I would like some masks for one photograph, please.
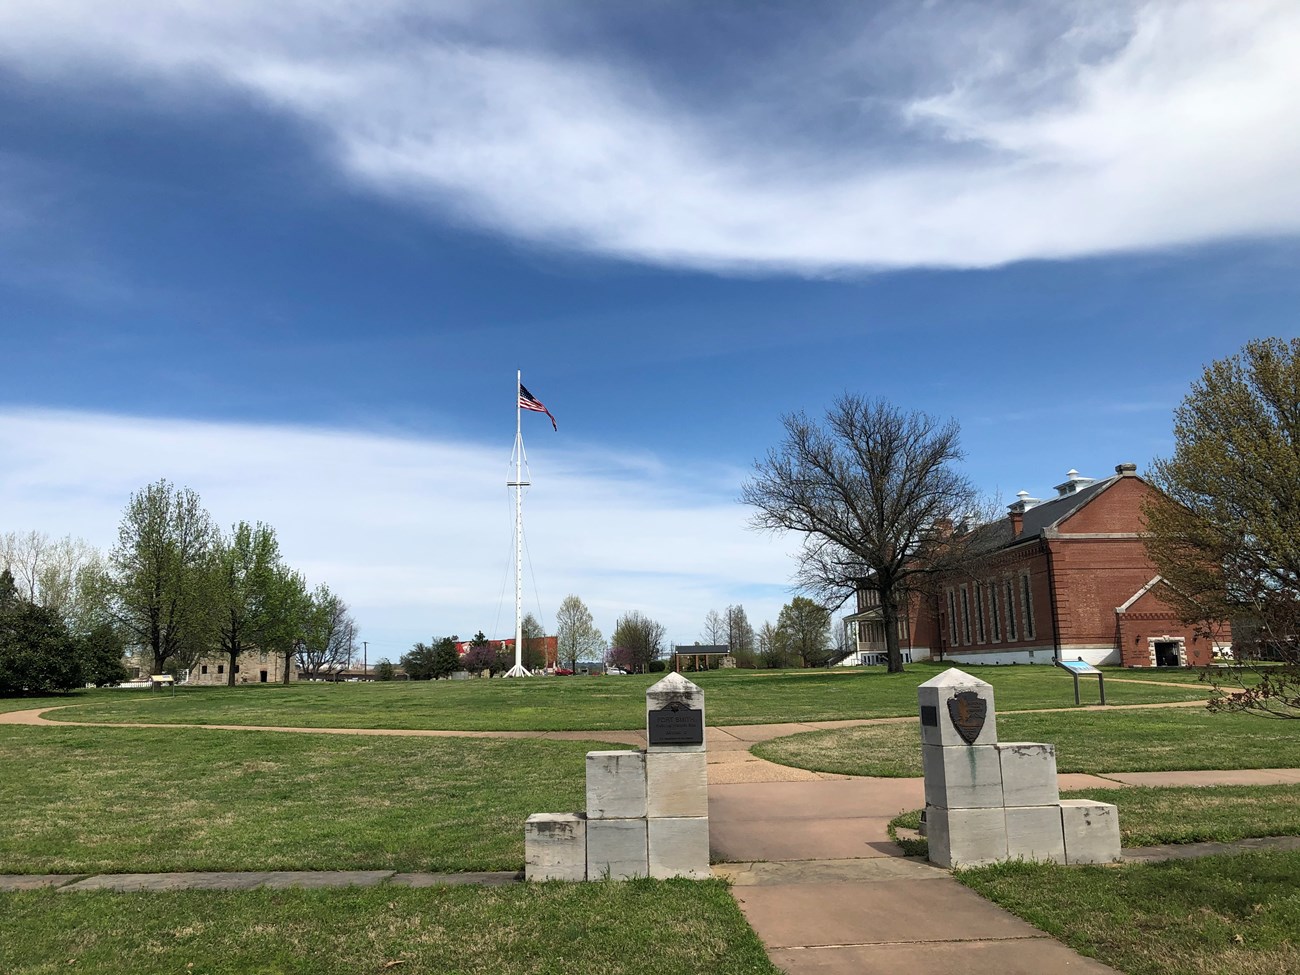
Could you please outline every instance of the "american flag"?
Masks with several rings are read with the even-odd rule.
[[[519,407],[526,410],[545,413],[551,419],[554,430],[559,431],[554,417],[547,408],[528,391],[526,387],[520,384],[519,389]]]

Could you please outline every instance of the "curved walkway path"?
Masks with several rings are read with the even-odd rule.
[[[1038,975],[1043,972],[1114,975],[1114,970],[1069,948],[957,883],[949,872],[904,854],[888,837],[887,825],[894,816],[925,804],[921,778],[870,778],[814,772],[770,763],[748,752],[752,744],[801,732],[915,721],[905,717],[710,727],[708,733],[710,844],[715,874],[731,882],[733,894],[776,965],[792,975],[872,975],[905,971],[915,975]],[[45,885],[66,889],[165,889],[290,884],[311,886],[374,883],[434,884],[457,881],[438,875],[396,875],[380,871],[355,874],[123,875],[94,878],[50,877],[0,878],[0,890]],[[642,746],[646,736],[634,731],[501,732],[52,721],[43,716],[63,705],[0,713],[0,725],[139,727],[412,737],[483,737],[597,741]],[[1300,769],[1060,775],[1061,789],[1134,785],[1300,784]],[[1285,837],[1239,843],[1127,851],[1127,859],[1145,860],[1253,849],[1295,849],[1300,839]],[[1200,706],[1201,701],[1105,707],[1104,709]],[[471,883],[512,882],[518,875],[476,875]]]

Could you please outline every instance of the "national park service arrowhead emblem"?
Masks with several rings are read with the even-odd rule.
[[[973,745],[983,729],[988,710],[988,703],[975,691],[963,691],[948,700],[948,710],[953,724],[961,738],[969,745]]]

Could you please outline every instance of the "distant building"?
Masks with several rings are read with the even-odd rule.
[[[1071,470],[1053,498],[1039,501],[1022,491],[1004,519],[977,528],[979,548],[983,553],[968,573],[939,580],[932,593],[911,595],[898,620],[900,647],[911,660],[942,659],[962,663],[1050,663],[1055,658],[1136,667],[1209,665],[1216,650],[1230,645],[1230,627],[1225,620],[1210,637],[1181,622],[1162,596],[1166,586],[1144,551],[1142,506],[1155,490],[1136,474],[1135,464],[1120,464],[1114,476],[1098,481]],[[878,592],[865,581],[857,592],[857,612],[846,620],[857,629],[857,650],[844,663],[876,662],[886,647]]]
[[[235,683],[279,683],[283,681],[284,671],[284,656],[253,650],[239,655],[234,668]],[[229,683],[229,655],[204,657],[197,661],[190,671],[187,683],[191,685],[225,685]],[[289,681],[293,682],[299,679],[298,668],[296,662],[289,667]]]
[[[558,638],[554,636],[545,636],[526,641],[525,646],[537,650],[543,654],[545,662],[543,666],[550,668],[555,668],[558,656]],[[502,640],[494,640],[488,641],[489,646],[500,651],[504,651],[513,659],[515,641],[513,637]],[[475,645],[473,641],[460,641],[455,644],[458,655],[462,656]]]

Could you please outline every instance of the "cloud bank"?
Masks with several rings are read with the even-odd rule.
[[[314,583],[326,582],[352,606],[373,660],[400,655],[415,641],[436,634],[511,636],[514,628],[513,499],[504,484],[513,473],[507,448],[323,429],[129,418],[98,414],[0,410],[0,529],[76,535],[105,550],[112,546],[128,495],[161,477],[196,490],[219,525],[261,520],[275,526],[286,560]],[[793,566],[793,543],[762,537],[745,529],[746,510],[734,501],[742,471],[717,471],[712,480],[684,490],[679,473],[647,457],[535,446],[532,458],[534,487],[524,496],[529,563],[525,570],[525,607],[551,624],[561,599],[571,591],[583,597],[608,637],[619,614],[636,608],[663,622],[677,643],[697,640],[707,610],[742,602],[756,624],[777,616]]]
[[[41,83],[92,86],[106,78],[165,110],[199,111],[213,91],[238,93],[316,133],[323,158],[352,185],[476,228],[537,244],[655,264],[738,272],[785,271],[808,274],[914,266],[983,267],[1032,258],[1067,258],[1300,231],[1300,198],[1293,186],[1300,159],[1300,6],[1286,0],[897,4],[869,12],[810,13],[793,24],[747,5],[707,16],[688,5],[655,5],[654,13],[676,24],[629,23],[623,5],[374,2],[158,3],[148,0],[10,0],[0,8],[0,65]],[[706,39],[677,55],[662,38],[689,38],[696,31]]]

